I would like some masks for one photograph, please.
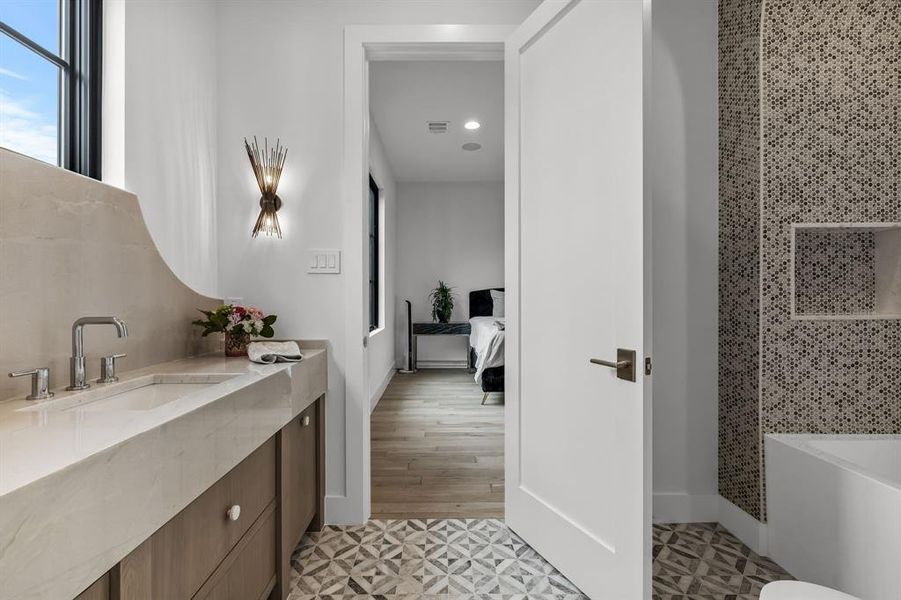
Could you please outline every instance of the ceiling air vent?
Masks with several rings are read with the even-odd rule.
[[[437,134],[442,134],[447,133],[448,129],[449,121],[428,121],[428,129],[430,133]]]

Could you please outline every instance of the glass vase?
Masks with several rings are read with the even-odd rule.
[[[225,337],[225,355],[228,357],[243,357],[247,356],[247,346],[250,340],[249,334],[241,332],[226,332]]]

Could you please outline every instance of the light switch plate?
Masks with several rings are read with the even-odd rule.
[[[340,269],[341,262],[340,257],[340,250],[334,249],[308,249],[308,273],[315,274],[337,274],[341,272]]]

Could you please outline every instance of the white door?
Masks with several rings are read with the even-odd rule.
[[[649,14],[644,0],[546,0],[506,44],[506,281],[507,293],[506,406],[506,523],[594,600],[650,598],[651,531],[650,432],[650,378],[644,375],[644,357],[649,354],[649,273],[646,227],[650,189],[644,183],[644,75],[650,62],[645,42]],[[618,348],[635,351],[635,382],[618,378],[617,370],[588,362],[593,358],[615,362]]]

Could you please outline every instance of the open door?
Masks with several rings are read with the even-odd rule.
[[[590,597],[598,600],[650,598],[651,524],[650,377],[645,375],[645,358],[650,352],[650,282],[648,217],[649,187],[645,185],[645,81],[650,63],[646,36],[650,30],[648,0],[546,0],[511,37],[506,46],[506,280],[507,284],[506,417],[506,518],[508,525]]]

